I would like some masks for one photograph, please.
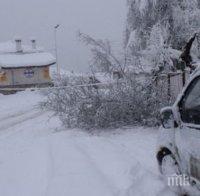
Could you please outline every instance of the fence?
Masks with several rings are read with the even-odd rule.
[[[158,88],[166,94],[166,90],[168,95],[168,96],[173,102],[177,97],[178,95],[181,91],[186,82],[190,76],[190,71],[187,71],[187,70],[183,72],[174,72],[163,74],[159,75],[161,76],[156,77],[155,81]]]

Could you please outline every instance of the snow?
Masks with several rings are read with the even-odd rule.
[[[140,12],[143,13],[149,2],[146,0],[135,0],[135,4],[137,5]]]
[[[42,52],[39,52],[35,53],[31,53],[13,54],[1,54],[0,57],[0,65],[2,68],[15,67],[20,67],[37,66],[41,66],[55,64],[56,61],[54,57],[50,53]]]
[[[104,83],[110,83],[114,82],[114,79],[112,78],[113,77],[108,74],[104,73],[97,73],[99,72],[95,73],[95,77],[99,82]]]
[[[153,196],[157,195],[174,196],[163,181],[158,171],[155,156],[157,133],[156,129],[137,127],[127,127],[122,129],[102,131],[94,131],[93,134],[82,130],[66,130],[61,126],[60,121],[49,112],[40,110],[36,105],[45,98],[39,93],[29,91],[25,91],[14,95],[4,96],[0,95],[0,172],[0,195],[7,196],[53,196],[57,195],[62,196],[79,196],[83,195],[92,196],[134,196],[132,195],[142,196],[146,195]]]
[[[135,7],[136,5],[139,10],[142,15],[144,11],[145,13],[145,10],[151,1],[153,4],[154,5],[155,5],[157,0],[129,0],[130,2],[134,1],[135,5]]]
[[[41,95],[32,91],[32,92],[28,90],[27,91],[16,93],[18,94],[7,96],[0,94],[0,111],[1,111],[0,116],[0,120],[1,124],[2,122],[1,118],[6,117],[10,118],[10,116],[12,116],[17,113],[18,115],[19,113],[23,114],[27,111],[28,112],[31,110],[38,108],[38,103],[43,100],[42,99]]]
[[[130,46],[131,48],[131,44],[132,46],[135,42],[137,37],[136,36],[136,30],[132,30],[134,31],[131,31],[127,45],[127,50]]]

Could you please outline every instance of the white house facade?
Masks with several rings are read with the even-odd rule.
[[[41,49],[36,46],[36,41],[31,39],[31,46],[27,46],[23,45],[21,39],[15,39],[15,43],[9,42],[0,44],[0,88],[13,88],[18,87],[18,88],[50,85],[51,83],[50,71],[50,67],[56,63],[56,60],[53,55]]]

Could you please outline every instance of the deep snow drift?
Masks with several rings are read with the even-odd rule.
[[[26,91],[15,95],[4,96],[0,94],[0,191],[0,195],[5,196],[104,196],[158,196],[163,195],[170,196],[174,195],[168,188],[162,180],[158,172],[155,157],[155,148],[157,136],[157,130],[140,128],[127,128],[92,134],[79,130],[66,130],[62,128],[59,121],[56,117],[52,117],[50,112],[41,111],[37,105],[43,98],[39,93]]]

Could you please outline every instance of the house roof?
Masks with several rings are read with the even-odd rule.
[[[36,49],[32,49],[32,47],[30,46],[22,45],[23,52],[17,52],[15,43],[11,42],[7,42],[5,43],[1,43],[0,46],[0,67],[3,68],[14,68],[25,67],[42,66],[51,65],[56,63],[56,60],[54,56],[50,53],[43,51],[43,49],[38,47]]]
[[[24,67],[41,66],[50,65],[55,64],[56,60],[55,59],[50,53],[42,52],[38,52],[36,53],[31,53],[23,54],[25,53],[19,54],[0,54],[0,67],[5,68],[11,68]]]

